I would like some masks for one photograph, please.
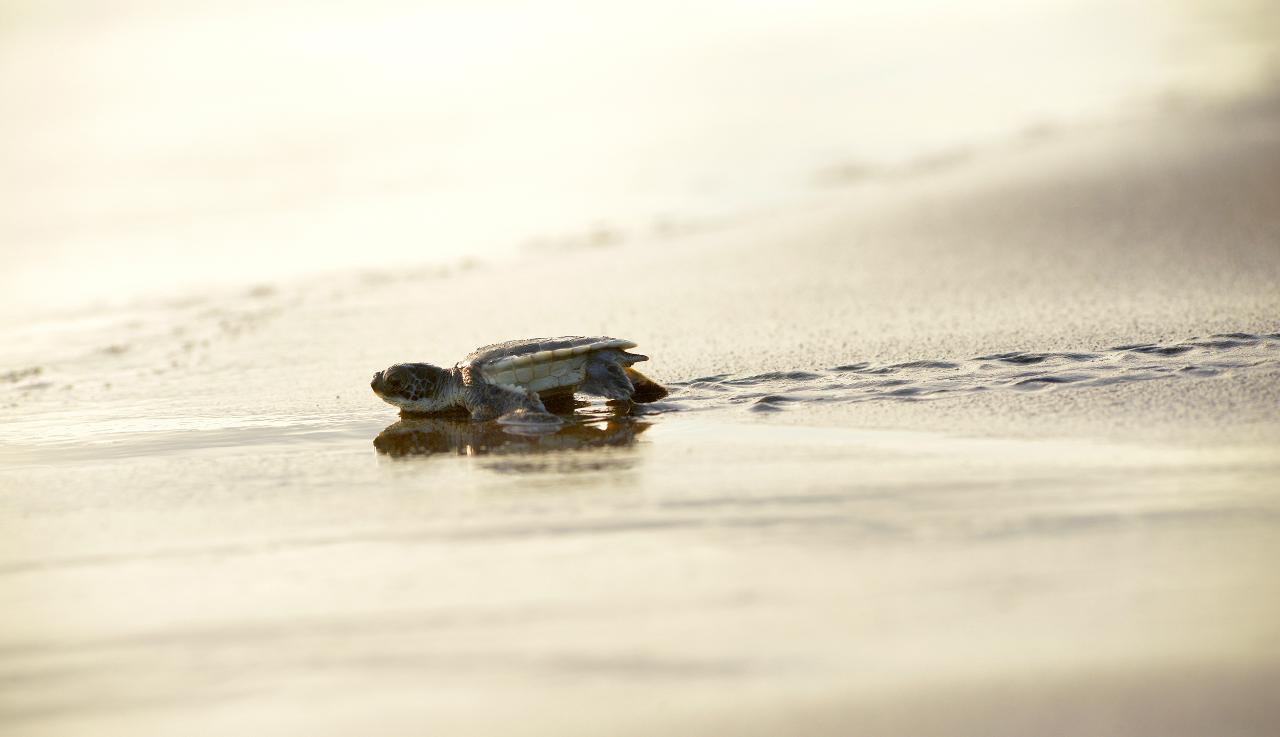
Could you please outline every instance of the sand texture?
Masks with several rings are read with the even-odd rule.
[[[0,402],[0,733],[25,737],[143,735],[1089,735],[1275,735],[1280,728],[1280,495],[1280,107],[1259,103],[1072,130],[998,146],[925,171],[842,183],[789,206],[660,234],[642,233],[439,268],[382,261],[373,242],[361,273],[49,318],[39,325],[5,324]],[[481,344],[537,335],[611,335],[639,342],[645,372],[673,389],[668,399],[630,412],[585,406],[564,434],[527,438],[451,420],[402,421],[367,390],[371,372],[404,360],[450,365]]]

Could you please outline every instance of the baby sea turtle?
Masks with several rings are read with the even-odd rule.
[[[568,337],[515,340],[479,348],[449,370],[425,363],[396,364],[374,375],[370,386],[379,397],[410,415],[446,413],[463,409],[475,420],[497,420],[505,424],[558,424],[560,420],[548,412],[544,401],[571,401],[575,391],[617,401],[653,401],[667,395],[667,390],[630,367],[633,363],[648,360],[646,356],[626,352],[638,344],[631,341],[607,337]]]

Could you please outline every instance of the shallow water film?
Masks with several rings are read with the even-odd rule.
[[[811,735],[1271,737],[1280,726],[1280,124],[1277,14],[1264,3],[849,3],[668,5],[138,2],[86,5],[7,1],[0,30],[0,196],[0,563],[0,734],[31,737],[290,735]],[[666,388],[634,403],[547,397],[552,422],[503,425],[458,415],[402,416],[370,390],[372,373],[403,362],[452,367],[480,345],[572,334],[635,340],[643,373]]]

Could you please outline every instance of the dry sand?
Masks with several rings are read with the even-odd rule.
[[[1262,104],[1061,133],[960,157],[945,167],[849,182],[788,209],[658,236],[627,232],[597,247],[543,248],[517,261],[436,270],[380,262],[371,244],[369,273],[176,304],[151,304],[6,330],[0,460],[0,730],[10,735],[583,734],[1274,735],[1280,728],[1280,590],[1273,568],[1280,550],[1280,416],[1280,109]],[[454,361],[479,344],[517,336],[602,333],[636,339],[674,395],[640,416],[598,420],[557,446],[485,435],[457,425],[409,427],[398,457],[376,452],[372,442],[397,418],[366,389],[369,373],[397,360]]]

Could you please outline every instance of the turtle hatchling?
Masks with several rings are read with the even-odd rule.
[[[515,340],[481,347],[450,369],[423,363],[397,364],[374,374],[370,387],[381,399],[400,408],[404,414],[435,414],[463,410],[476,420],[497,420],[504,424],[559,424],[559,419],[549,413],[544,402],[571,401],[576,392],[618,401],[652,402],[668,394],[666,389],[631,368],[632,364],[647,360],[647,356],[626,352],[638,344],[631,341],[608,337],[572,337]]]

